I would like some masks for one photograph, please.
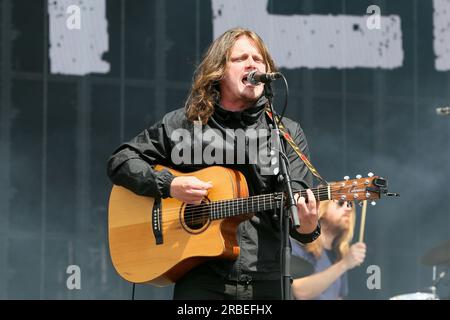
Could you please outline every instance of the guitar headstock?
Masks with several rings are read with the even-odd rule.
[[[373,200],[380,199],[382,192],[383,194],[392,195],[387,193],[387,188],[388,184],[386,179],[369,173],[367,177],[361,177],[361,175],[357,175],[355,179],[350,179],[346,176],[343,181],[333,182],[330,183],[330,194],[332,200],[353,201]]]

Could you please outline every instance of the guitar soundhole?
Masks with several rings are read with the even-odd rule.
[[[183,225],[192,231],[200,231],[210,222],[209,217],[210,212],[210,208],[207,203],[208,202],[203,201],[200,205],[195,205],[187,204],[184,209],[184,214]]]

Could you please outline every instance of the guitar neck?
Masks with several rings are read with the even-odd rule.
[[[309,189],[313,192],[313,193],[316,199],[320,201],[325,200],[331,200],[332,198],[331,187],[332,186],[328,185],[327,186],[323,186]],[[305,189],[298,191],[294,193],[299,194],[300,194],[300,196],[307,198],[307,194],[306,189]]]
[[[284,198],[282,193],[273,193],[269,194],[259,195],[245,198],[241,198],[226,200],[215,201],[208,204],[211,220],[216,220],[235,216],[245,214],[268,210],[272,210],[280,207]],[[324,186],[310,189],[318,200],[331,200],[330,186]],[[306,189],[295,192],[301,196],[306,197]]]

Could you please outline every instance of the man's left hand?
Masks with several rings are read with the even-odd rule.
[[[305,198],[298,195],[294,195],[297,201],[298,216],[300,221],[300,227],[296,230],[302,234],[308,234],[313,232],[316,230],[318,223],[318,210],[320,202],[317,200],[310,189],[306,190],[308,202]]]

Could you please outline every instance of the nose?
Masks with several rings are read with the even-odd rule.
[[[249,56],[246,61],[246,68],[249,69],[254,69],[256,68],[255,64],[256,66],[254,59],[250,56]]]

